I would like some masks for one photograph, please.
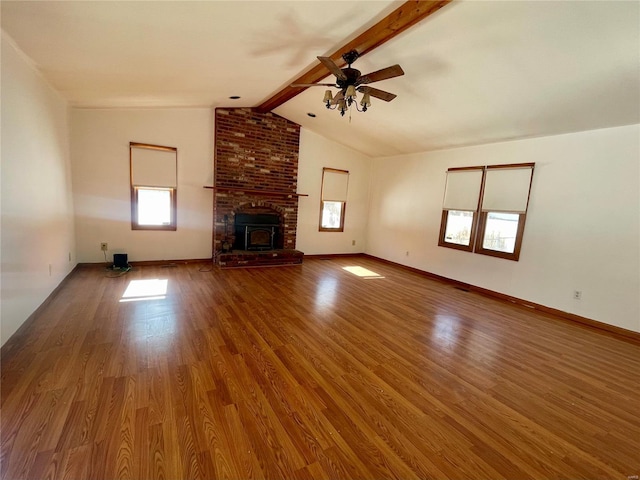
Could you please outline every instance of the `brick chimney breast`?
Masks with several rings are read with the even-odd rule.
[[[279,213],[281,222],[276,248],[295,249],[298,207],[297,184],[300,126],[284,118],[272,113],[263,114],[248,108],[216,108],[215,113],[214,201],[214,225],[213,246],[214,252],[220,252],[224,240],[233,244],[235,240],[233,219],[235,212],[262,211],[268,210]]]

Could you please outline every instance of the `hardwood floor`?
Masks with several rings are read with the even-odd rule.
[[[597,331],[459,289],[369,258],[339,258],[330,260],[306,259],[301,267],[200,271],[201,265],[185,265],[175,268],[141,267],[119,278],[107,278],[99,268],[79,268],[37,319],[2,348],[1,479],[211,479],[215,478],[326,479],[416,479],[623,479],[640,474],[640,346]],[[373,272],[357,271],[361,277],[342,268],[357,265]]]

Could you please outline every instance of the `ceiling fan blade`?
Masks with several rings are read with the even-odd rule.
[[[358,87],[357,91],[364,93],[368,93],[372,96],[377,98],[388,102],[392,100],[397,97],[397,95],[368,86],[361,86],[363,87]]]
[[[379,81],[396,77],[404,75],[404,72],[398,64],[361,76],[356,82],[356,84],[367,84]]]
[[[318,60],[334,75],[340,80],[346,80],[347,78],[345,75],[335,62],[329,57],[325,57],[317,56]]]
[[[326,83],[314,83],[310,84],[291,84],[290,87],[300,87],[300,88],[304,87],[321,86],[336,87],[336,84]]]

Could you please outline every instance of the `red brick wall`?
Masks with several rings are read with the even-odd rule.
[[[295,249],[298,206],[297,179],[300,126],[272,113],[261,114],[251,109],[217,108],[215,116],[214,200],[214,252],[220,252],[225,235],[225,214],[228,218],[227,238],[232,245],[234,228],[233,218],[236,212],[249,213],[258,213],[269,210],[280,215],[282,224],[278,248]]]

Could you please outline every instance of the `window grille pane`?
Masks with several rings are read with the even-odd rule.
[[[324,201],[322,215],[321,228],[332,229],[339,229],[341,226],[342,202],[330,201]]]
[[[453,210],[449,210],[447,213],[447,219],[445,235],[445,242],[450,243],[468,246],[470,245],[474,212]]]
[[[520,215],[518,214],[513,214],[492,212],[488,212],[484,231],[483,248],[496,251],[508,253],[514,253]]]
[[[171,191],[162,189],[146,189],[138,188],[138,224],[148,226],[167,225],[171,225]]]

